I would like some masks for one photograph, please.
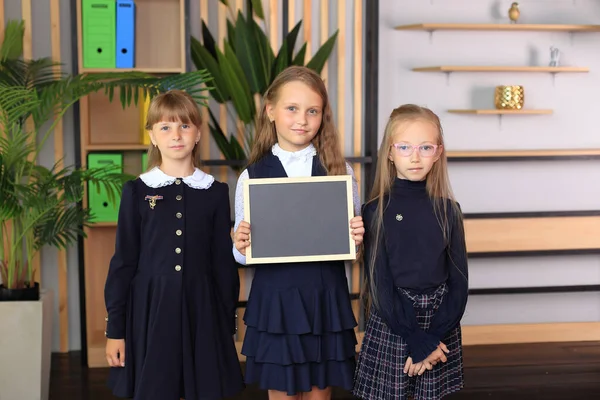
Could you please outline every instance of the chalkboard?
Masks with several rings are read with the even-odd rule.
[[[246,264],[343,260],[354,260],[356,256],[355,243],[351,236],[350,219],[354,217],[352,194],[352,178],[349,174],[336,176],[314,177],[249,179],[244,182],[244,218],[251,226],[250,245],[246,250]]]

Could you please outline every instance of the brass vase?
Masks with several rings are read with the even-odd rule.
[[[506,109],[519,110],[523,108],[524,104],[524,90],[523,86],[497,86],[495,89],[495,105],[496,109]]]

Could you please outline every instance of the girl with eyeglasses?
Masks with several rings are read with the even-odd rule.
[[[355,374],[354,394],[361,399],[438,399],[463,388],[463,371],[460,322],[466,307],[468,292],[468,273],[465,241],[461,210],[453,196],[447,172],[447,160],[439,118],[429,109],[413,105],[403,105],[392,112],[387,124],[379,152],[375,181],[369,201],[363,206],[365,258],[365,282],[363,294],[367,304],[368,320]]]

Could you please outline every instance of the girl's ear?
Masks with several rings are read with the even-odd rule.
[[[437,149],[435,157],[434,162],[437,162],[440,158],[443,151],[443,145],[439,145]]]
[[[153,129],[146,132],[149,134],[151,141],[152,145],[157,146],[157,143]]]
[[[265,105],[266,113],[270,122],[273,122],[274,120],[273,111],[274,108],[272,104],[270,103],[268,103]]]

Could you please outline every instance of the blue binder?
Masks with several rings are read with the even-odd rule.
[[[133,0],[116,0],[116,68],[135,68],[135,4]]]

